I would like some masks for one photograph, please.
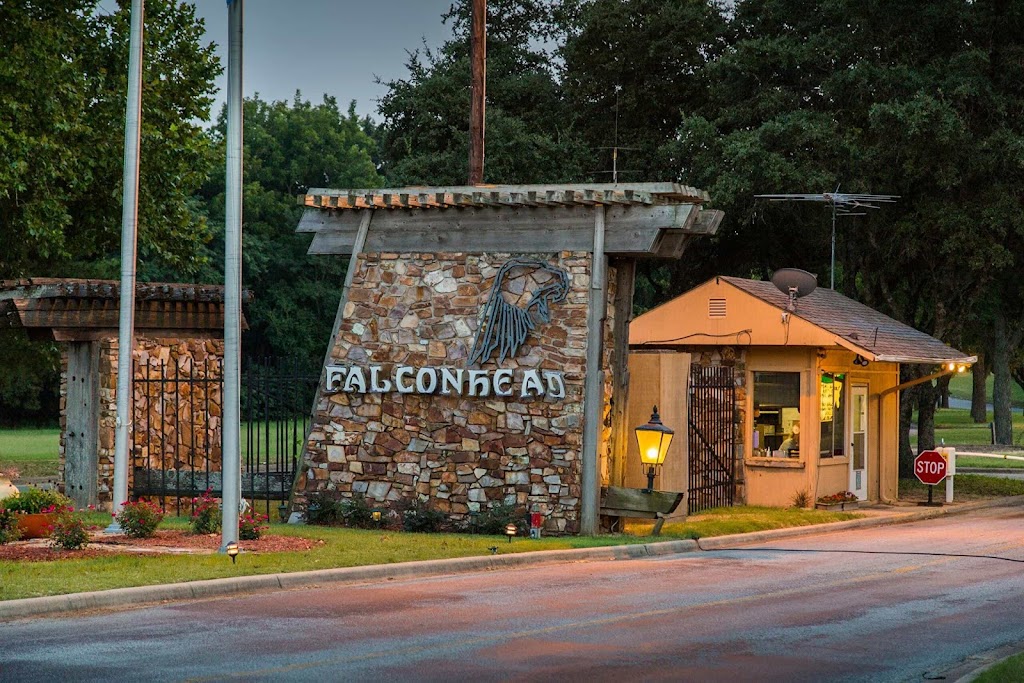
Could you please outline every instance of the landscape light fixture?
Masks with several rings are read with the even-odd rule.
[[[239,548],[237,542],[231,542],[226,545],[225,550],[226,554],[231,558],[233,566],[236,562],[236,559],[239,553]]]
[[[371,516],[372,520],[376,525],[379,530],[381,525],[382,515],[382,510],[374,508],[371,512]]]
[[[518,530],[516,525],[513,523],[509,523],[505,528],[505,533],[507,536],[509,544],[512,542],[512,538],[517,535]]]
[[[653,492],[654,481],[657,471],[663,464],[674,435],[674,430],[664,426],[659,415],[657,406],[654,406],[651,418],[648,423],[635,428],[637,442],[642,463],[647,469],[646,475],[648,480],[647,487],[643,492],[648,493]]]
[[[279,518],[282,523],[286,523],[288,519],[289,513],[289,505],[285,502],[281,502],[278,507]]]

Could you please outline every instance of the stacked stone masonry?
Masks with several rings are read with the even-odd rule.
[[[129,487],[136,466],[163,471],[219,471],[221,467],[221,377],[223,354],[223,341],[210,339],[138,338],[133,355],[134,386],[132,408],[133,427],[129,469]],[[101,507],[109,509],[111,504],[114,466],[118,345],[116,337],[99,340],[99,399],[97,496]],[[66,439],[67,356],[65,352],[62,365],[61,400],[60,480],[64,481]]]
[[[378,505],[393,506],[416,499],[446,513],[454,526],[467,523],[473,514],[500,504],[513,504],[519,513],[542,512],[548,532],[573,533],[578,532],[590,261],[588,253],[563,252],[558,254],[514,255],[519,258],[532,258],[562,267],[570,274],[570,289],[565,302],[550,306],[551,323],[537,325],[518,352],[503,363],[501,368],[551,370],[564,373],[566,398],[433,395],[389,393],[329,393],[319,396],[295,501],[301,505],[315,491],[342,498],[362,493]],[[399,365],[465,368],[496,274],[511,254],[415,253],[371,253],[360,257],[330,361],[336,365],[382,365],[386,377]],[[514,304],[524,285],[509,281],[506,300]],[[493,357],[479,365],[483,370],[496,368]]]

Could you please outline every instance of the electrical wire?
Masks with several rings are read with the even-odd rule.
[[[741,335],[747,335],[748,340],[745,346],[750,346],[752,339],[752,329],[750,328],[735,332],[719,334],[705,333],[701,332],[693,333],[680,337],[670,339],[658,340],[651,340],[639,343],[640,346],[647,345],[663,344],[682,341],[694,337],[702,337],[719,338],[736,337],[736,345],[741,345],[740,338]]]
[[[941,557],[999,560],[1024,564],[1024,559],[1010,558],[1000,556],[952,553],[905,551],[858,550],[846,549],[809,549],[775,548],[703,548],[700,544],[699,539],[695,539],[698,549],[704,552],[774,552],[797,553],[834,553],[880,555],[895,555]]]

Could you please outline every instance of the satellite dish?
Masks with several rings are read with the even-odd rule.
[[[796,300],[812,293],[817,287],[816,275],[801,269],[793,268],[785,268],[775,271],[771,279],[774,286],[789,297],[788,310],[792,311],[796,308],[795,304]]]

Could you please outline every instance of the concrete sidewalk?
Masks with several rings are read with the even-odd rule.
[[[236,577],[13,600],[0,602],[0,621],[78,611],[119,608],[160,602],[199,599],[262,591],[286,590],[331,584],[355,584],[536,566],[542,564],[635,559],[700,551],[694,540],[673,540],[662,542],[564,550],[542,551],[342,568],[291,573]],[[840,522],[707,538],[700,543],[703,549],[716,549],[780,539],[918,521],[993,507],[1024,505],[1024,497],[1008,497],[935,508],[902,507],[862,509],[863,518]]]

